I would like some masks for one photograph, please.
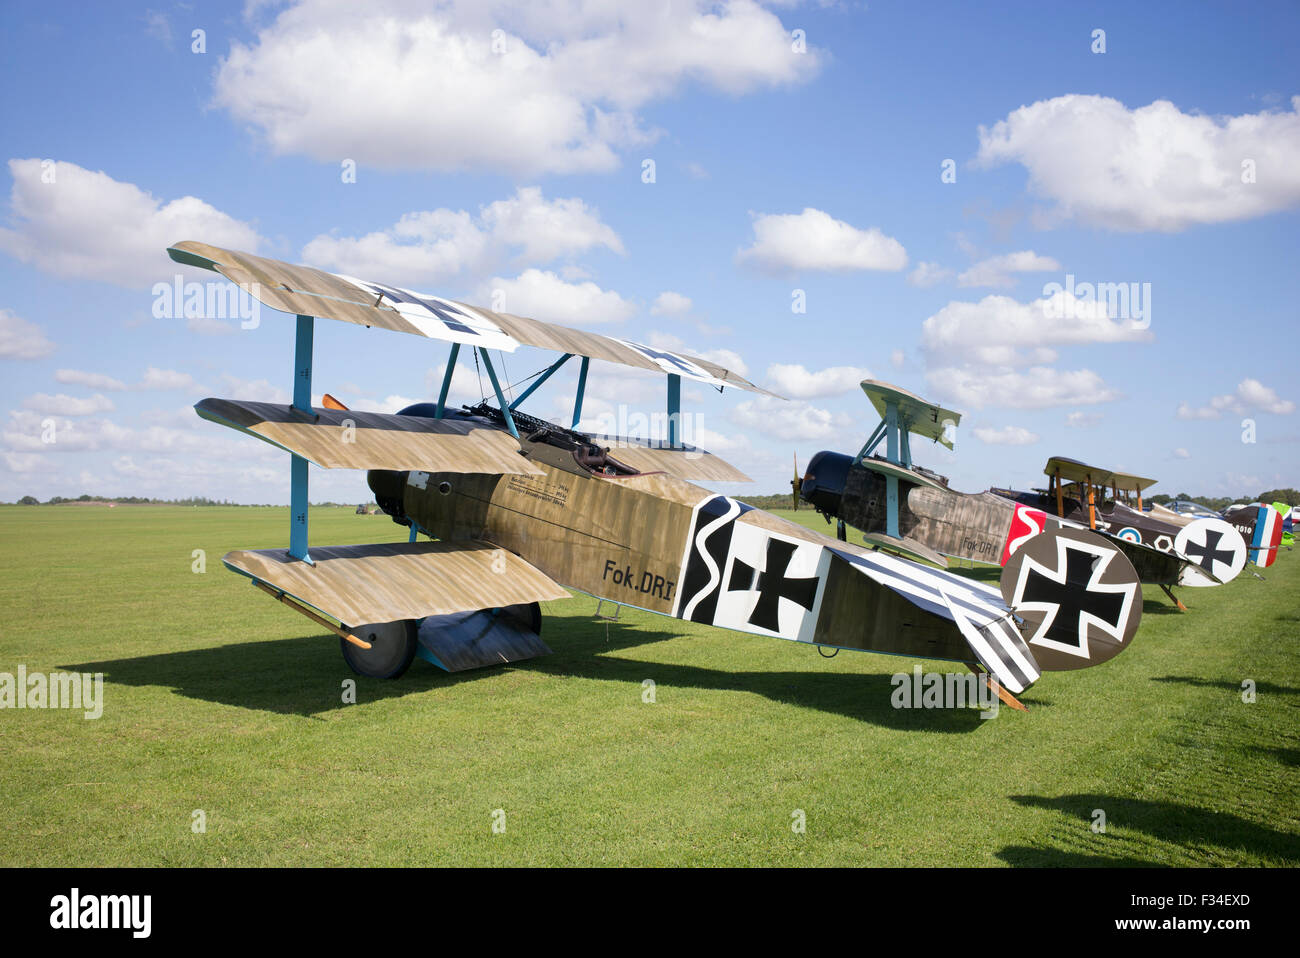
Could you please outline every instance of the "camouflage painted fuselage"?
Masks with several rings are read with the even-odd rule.
[[[563,460],[573,458],[558,450],[533,445],[528,457],[546,472],[542,477],[407,473],[403,497],[404,513],[425,533],[438,538],[484,540],[515,553],[556,581],[592,596],[662,614],[746,632],[828,646],[969,662],[973,654],[954,623],[924,610],[860,572],[850,559],[867,552],[661,472],[615,477],[596,475]]]

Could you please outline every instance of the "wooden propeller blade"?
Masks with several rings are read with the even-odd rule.
[[[348,411],[348,407],[330,394],[327,393],[322,396],[322,407],[343,411]]]

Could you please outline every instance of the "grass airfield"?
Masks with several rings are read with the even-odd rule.
[[[1155,586],[1146,588],[1144,618],[1133,647],[1101,668],[1046,675],[1021,698],[1031,709],[981,721],[976,710],[894,710],[891,677],[919,660],[845,652],[827,660],[812,647],[727,632],[625,609],[618,624],[592,618],[597,603],[585,596],[544,604],[543,636],[556,654],[516,665],[449,676],[420,660],[396,683],[357,678],[355,705],[341,701],[347,670],[333,635],[261,594],[219,562],[228,549],[284,546],[289,522],[285,508],[0,506],[0,672],[103,672],[105,709],[97,721],[70,710],[0,710],[0,866],[551,865],[1251,866],[1300,864],[1300,557],[1286,550],[1261,581],[1246,573],[1221,589],[1179,590],[1190,611],[1179,615]],[[313,543],[404,541],[405,531],[386,519],[321,508],[312,510]],[[832,528],[807,511],[783,514],[825,531]],[[193,572],[195,549],[206,551],[206,572]],[[1256,702],[1241,701],[1246,679],[1255,682]],[[646,679],[655,682],[655,702],[642,702]],[[1097,808],[1107,816],[1105,832],[1092,829]],[[204,812],[206,831],[192,830],[196,809]],[[961,666],[926,662],[926,670],[948,671]]]

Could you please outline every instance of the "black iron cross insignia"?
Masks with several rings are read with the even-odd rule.
[[[381,294],[398,303],[411,303],[423,306],[434,314],[451,329],[468,334],[479,335],[477,331],[455,317],[469,317],[465,313],[450,304],[441,301],[421,298],[392,287],[383,286],[382,284],[370,283],[373,291]]]
[[[690,376],[698,375],[698,370],[684,359],[669,352],[660,350],[638,343],[628,343],[648,357],[654,359],[662,359],[672,364]]]
[[[797,547],[794,543],[770,537],[767,543],[765,571],[759,572],[738,558],[735,559],[727,587],[728,592],[758,590],[759,597],[748,620],[749,624],[774,632],[779,632],[779,599],[784,598],[796,603],[806,610],[811,611],[815,601],[819,581],[817,577],[788,577],[786,573]]]
[[[1230,566],[1236,554],[1231,550],[1219,550],[1218,546],[1222,538],[1222,533],[1217,530],[1207,530],[1205,544],[1188,541],[1185,548],[1185,552],[1189,558],[1196,559],[1200,567],[1213,573],[1213,562],[1218,561]]]
[[[1080,654],[1086,654],[1086,632],[1082,619],[1085,614],[1095,617],[1108,624],[1113,633],[1120,634],[1126,595],[1115,592],[1097,592],[1089,588],[1095,578],[1094,564],[1102,560],[1094,553],[1065,545],[1065,582],[1059,582],[1038,570],[1033,563],[1026,562],[1023,570],[1024,580],[1020,595],[1023,603],[1041,603],[1055,607],[1055,612],[1049,612],[1050,626],[1039,637],[1078,649]]]

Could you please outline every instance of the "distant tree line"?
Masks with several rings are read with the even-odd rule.
[[[1166,505],[1175,500],[1191,500],[1202,504],[1216,511],[1221,511],[1231,504],[1256,502],[1271,503],[1277,501],[1292,505],[1300,505],[1300,491],[1289,487],[1263,491],[1259,495],[1251,497],[1246,496],[1233,498],[1223,497],[1209,497],[1193,496],[1184,492],[1174,496],[1159,493],[1148,498],[1150,502]]]
[[[219,500],[201,496],[173,499],[132,496],[95,496],[84,494],[78,497],[70,498],[54,496],[43,502],[32,495],[23,496],[14,504],[21,505],[56,505],[83,502],[92,502],[126,504],[198,506],[211,506],[269,508],[274,504],[250,504],[240,503],[230,500]],[[312,507],[352,507],[354,503],[339,503],[331,501],[310,503]]]

